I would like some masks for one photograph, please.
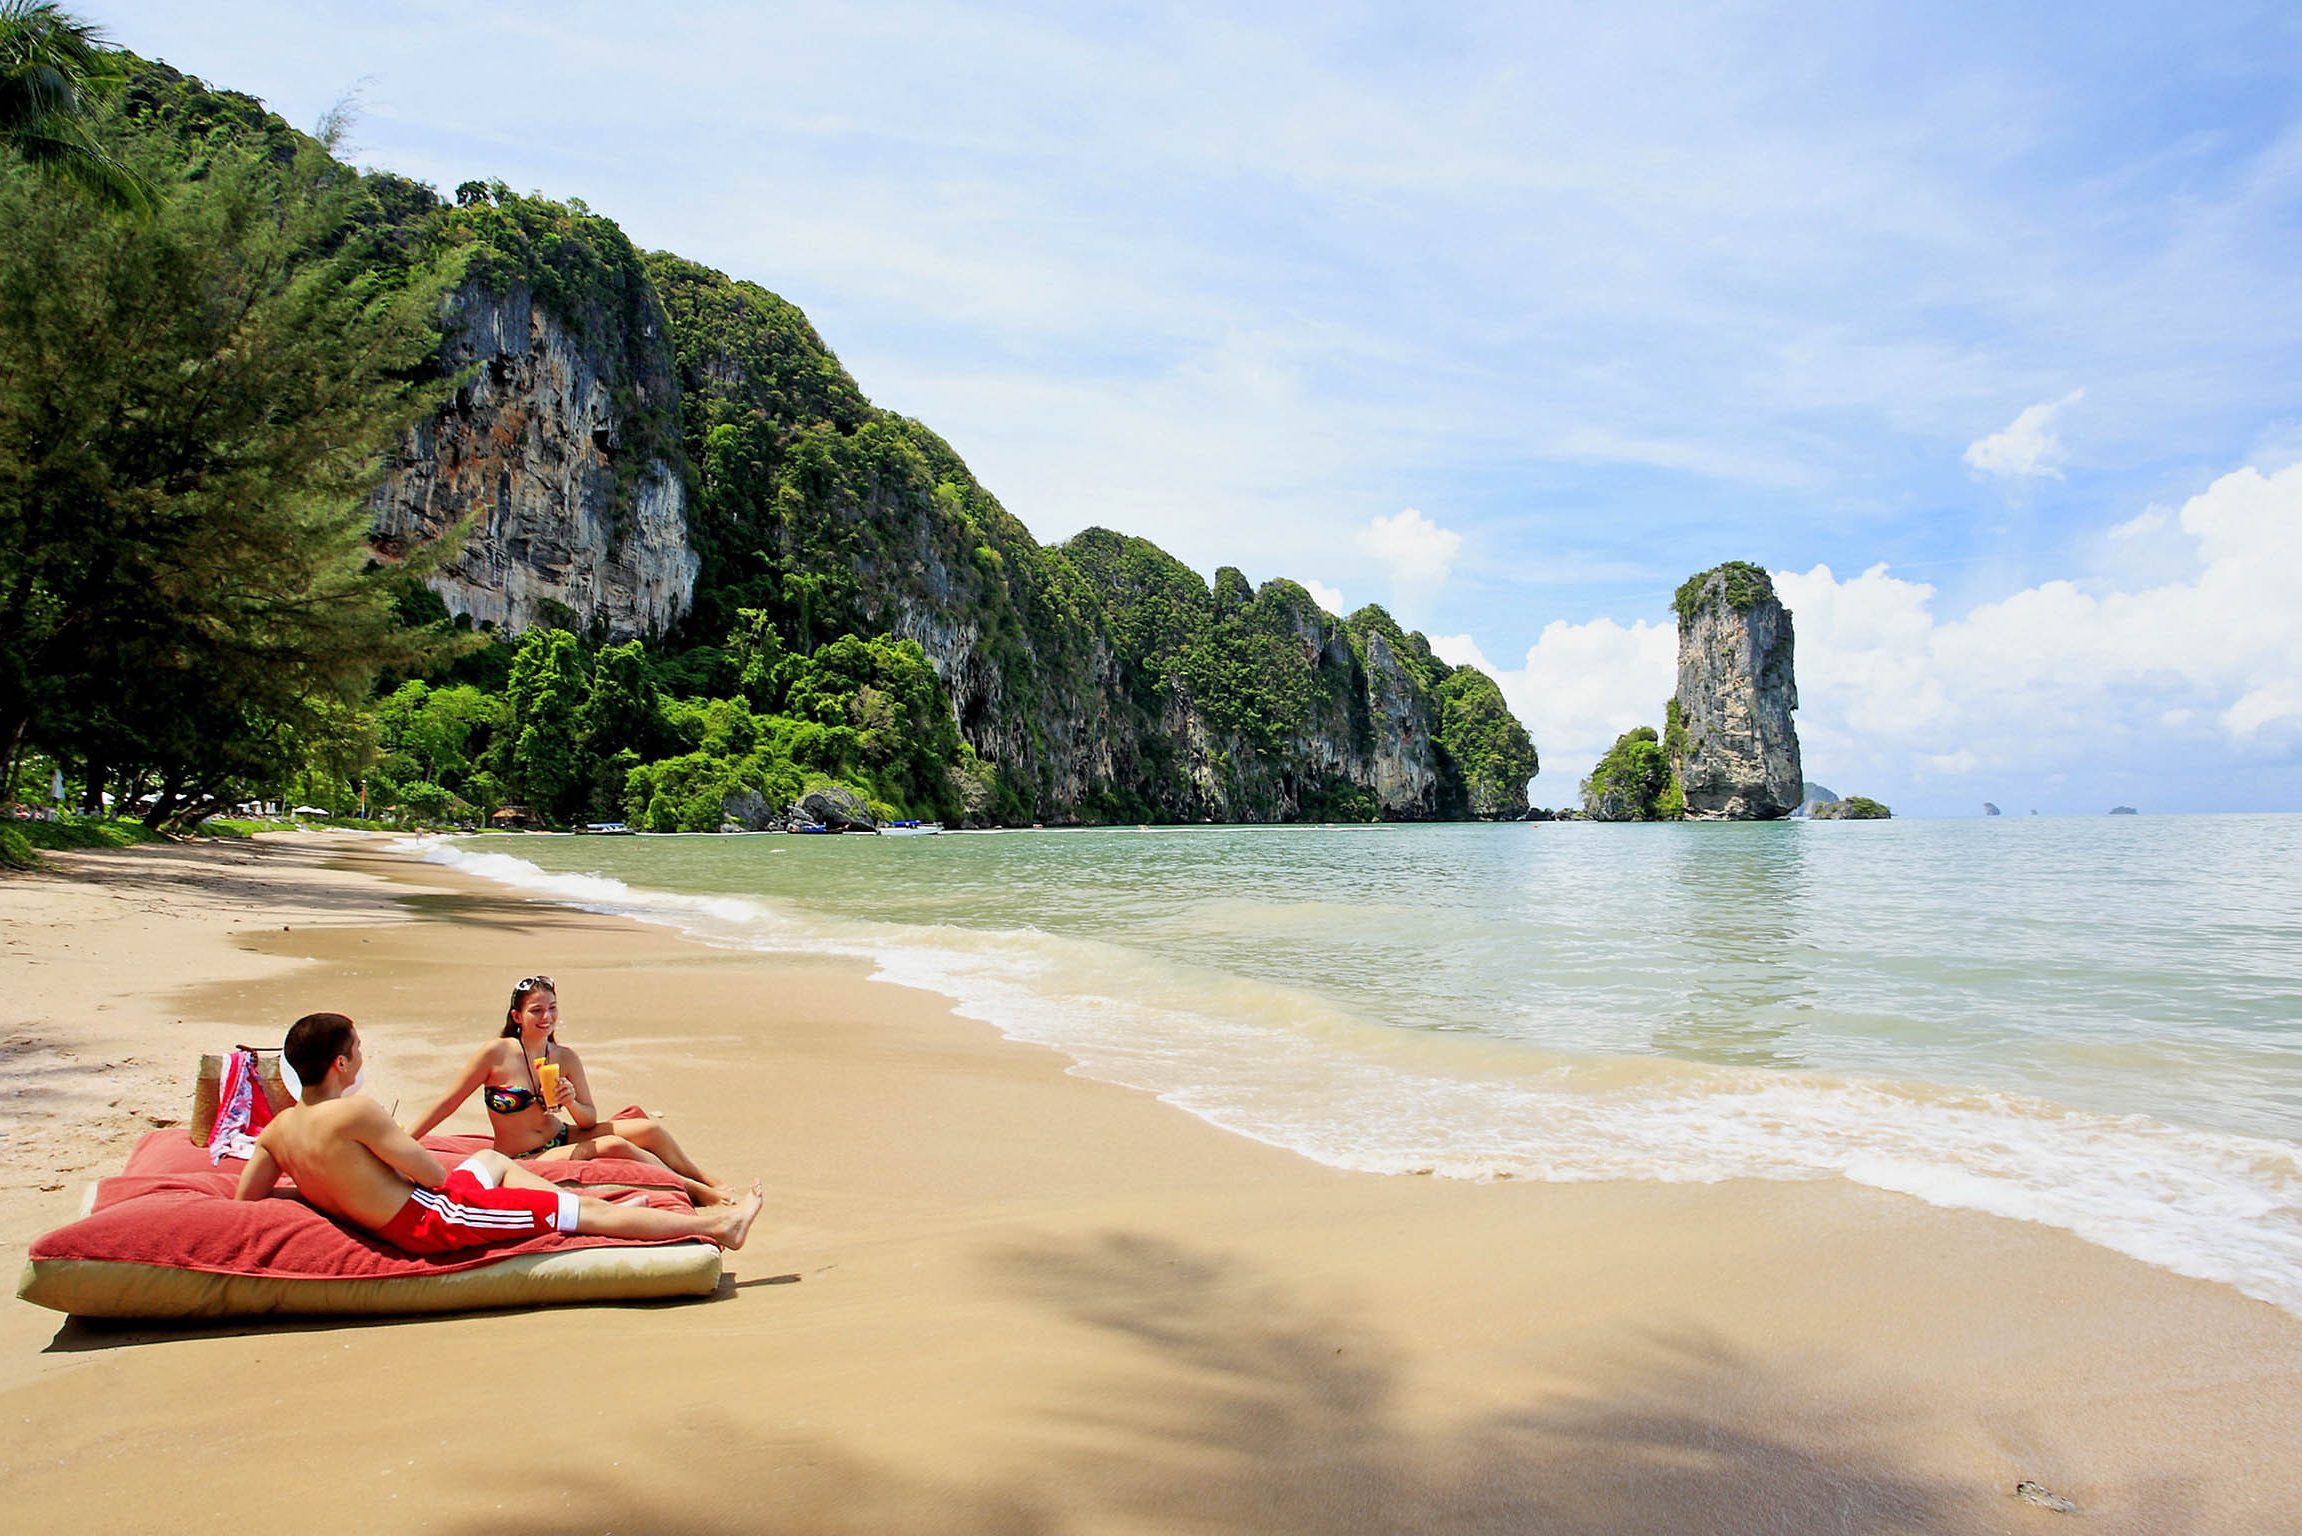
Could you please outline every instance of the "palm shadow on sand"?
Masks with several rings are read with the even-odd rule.
[[[708,1496],[668,1498],[577,1467],[562,1486],[587,1526],[724,1533],[1039,1536],[1081,1528],[1248,1532],[1279,1536],[1384,1536],[1548,1532],[1784,1533],[1941,1533],[2062,1528],[1983,1480],[1947,1482],[1854,1447],[1840,1425],[1892,1426],[1893,1405],[1853,1400],[1840,1382],[1804,1378],[1696,1335],[1648,1335],[1598,1381],[1537,1391],[1501,1410],[1439,1425],[1413,1423],[1401,1400],[1402,1354],[1361,1324],[1304,1304],[1286,1284],[1229,1257],[1138,1234],[1113,1233],[1001,1250],[987,1257],[1002,1292],[1043,1319],[1120,1343],[1052,1391],[1036,1423],[1021,1420],[984,1480],[955,1485],[872,1464],[818,1438],[759,1443],[758,1434],[708,1413],[689,1426],[692,1436],[726,1436],[728,1479]],[[507,1512],[470,1532],[557,1534],[566,1523]],[[2178,1533],[2189,1525],[2173,1508],[2126,1528]]]

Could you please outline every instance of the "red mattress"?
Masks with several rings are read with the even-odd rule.
[[[31,1245],[20,1297],[82,1316],[226,1316],[249,1312],[441,1310],[542,1301],[700,1293],[716,1287],[720,1256],[709,1243],[552,1234],[441,1255],[413,1256],[329,1217],[282,1190],[262,1202],[230,1199],[245,1163],[229,1157],[212,1167],[205,1152],[177,1130],[150,1132],[130,1154],[123,1174],[99,1182],[86,1217],[47,1234]],[[691,1208],[676,1178],[661,1168],[622,1159],[527,1164],[549,1179],[671,1209]],[[489,1144],[480,1136],[428,1137],[423,1144],[450,1166]],[[418,1283],[502,1268],[506,1286],[461,1283],[422,1289]],[[628,1250],[676,1248],[678,1253],[646,1259]],[[586,1250],[617,1250],[585,1262]],[[586,1276],[607,1286],[586,1290]]]

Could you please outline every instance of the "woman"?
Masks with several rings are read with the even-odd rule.
[[[458,1081],[409,1132],[419,1139],[447,1119],[475,1088],[481,1088],[493,1130],[495,1150],[525,1162],[619,1157],[664,1167],[680,1179],[696,1205],[724,1203],[735,1198],[704,1174],[662,1125],[651,1119],[629,1117],[600,1122],[580,1055],[555,1040],[558,1011],[556,986],[548,975],[520,979],[514,990],[501,1037],[476,1051]],[[568,1112],[565,1122],[552,1113],[555,1108]]]

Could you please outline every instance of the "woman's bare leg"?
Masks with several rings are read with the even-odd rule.
[[[714,1187],[720,1188],[683,1150],[665,1126],[651,1117],[609,1121],[595,1128],[623,1138],[678,1174]]]
[[[661,1168],[679,1180],[685,1193],[698,1206],[724,1204],[735,1198],[729,1192],[704,1180],[691,1177],[627,1138],[617,1135],[601,1135],[565,1144],[534,1155],[527,1161],[536,1162],[619,1158]]]

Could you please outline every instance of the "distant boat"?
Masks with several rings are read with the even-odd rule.
[[[623,821],[605,821],[586,824],[581,828],[584,833],[606,835],[631,835],[631,828]]]
[[[919,836],[939,834],[944,830],[939,822],[925,822],[915,819],[892,821],[877,828],[881,836]]]

